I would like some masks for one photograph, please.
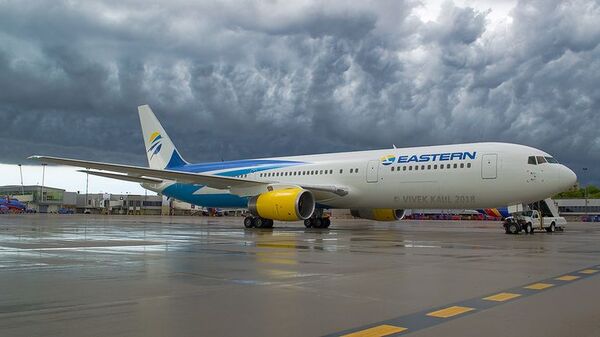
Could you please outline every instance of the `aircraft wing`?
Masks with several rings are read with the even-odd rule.
[[[217,189],[228,189],[232,187],[242,187],[263,186],[268,185],[268,183],[233,177],[228,177],[170,170],[161,170],[144,167],[79,160],[75,159],[62,158],[36,155],[28,158],[48,163],[71,166],[122,173],[136,177],[143,177],[163,179],[183,183],[203,185]]]
[[[99,171],[81,170],[77,171],[80,172],[103,177],[121,180],[140,183],[147,183],[158,184],[163,182],[163,180],[154,178],[144,177],[133,176],[124,174],[118,174]]]
[[[55,157],[34,155],[28,158],[47,163],[79,167],[104,171],[118,172],[113,173],[83,170],[79,171],[89,174],[128,181],[144,183],[160,183],[164,180],[174,181],[182,183],[202,185],[217,189],[227,189],[232,190],[232,193],[243,195],[252,195],[260,193],[265,190],[268,185],[280,183],[273,181],[258,181],[240,178],[179,171],[153,169],[145,167],[107,163]],[[316,192],[327,192],[335,194],[339,196],[344,196],[348,194],[348,189],[344,187],[332,185],[323,185],[297,184],[301,187]]]

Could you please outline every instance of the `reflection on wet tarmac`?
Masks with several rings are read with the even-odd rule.
[[[338,220],[328,229],[307,229],[300,223],[276,223],[273,229],[244,229],[240,218],[165,217],[7,216],[0,216],[0,336],[106,336],[110,335],[317,336],[355,326],[360,322],[372,322],[490,292],[578,268],[598,258],[600,250],[600,229],[591,230],[583,224],[570,227],[568,232],[555,235],[505,236],[497,223],[477,223],[472,229],[460,222],[403,222],[381,225],[361,220]]]

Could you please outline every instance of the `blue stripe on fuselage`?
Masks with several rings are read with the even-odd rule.
[[[189,164],[171,168],[173,170],[185,172],[199,173],[204,172],[221,170],[242,168],[245,167],[251,167],[257,169],[268,165],[281,167],[292,166],[300,164],[307,164],[304,162],[296,161],[274,160],[240,160],[238,161],[233,161],[217,162],[197,164]]]
[[[212,194],[193,194],[203,187],[189,184],[176,183],[169,186],[162,191],[162,194],[175,199],[187,202],[191,204],[207,207],[230,208],[247,208],[248,198],[226,193]]]

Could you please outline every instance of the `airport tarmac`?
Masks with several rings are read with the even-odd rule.
[[[600,223],[569,223],[567,232],[505,235],[500,222],[416,221],[381,223],[359,220],[335,219],[330,229],[305,229],[301,223],[276,223],[274,229],[244,229],[240,218],[107,216],[75,215],[0,215],[0,336],[322,336],[326,335],[375,336],[600,336]]]

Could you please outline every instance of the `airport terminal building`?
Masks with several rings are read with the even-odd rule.
[[[27,204],[28,208],[39,213],[62,213],[60,212],[107,214],[119,214],[156,215],[169,214],[170,202],[166,200],[163,196],[151,195],[116,194],[105,193],[83,194],[76,192],[69,192],[62,189],[45,186],[35,185],[29,185],[25,186],[17,185],[10,185],[6,186],[0,186],[0,196],[8,196]]]

